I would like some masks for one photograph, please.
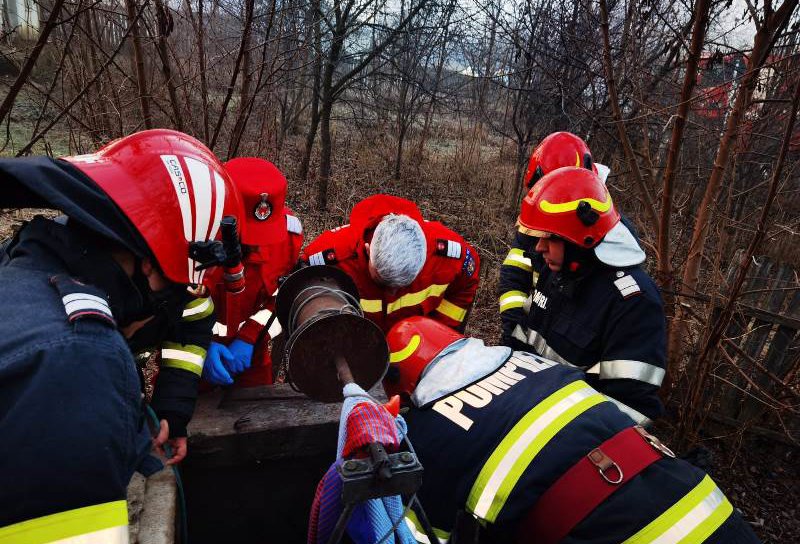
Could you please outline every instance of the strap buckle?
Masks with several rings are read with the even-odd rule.
[[[624,479],[624,475],[622,470],[616,462],[597,447],[586,455],[589,460],[597,469],[602,478],[608,483],[614,485],[618,485],[622,483]],[[619,478],[613,479],[607,474],[611,469],[616,469]]]
[[[676,457],[675,453],[656,437],[647,431],[640,425],[636,425],[634,428],[642,437],[650,445],[657,451],[667,457],[674,458]]]

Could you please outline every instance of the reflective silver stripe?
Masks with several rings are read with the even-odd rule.
[[[638,532],[626,540],[622,544],[697,544],[707,541],[734,511],[731,504],[707,474],[697,486],[675,504]]]
[[[252,319],[264,327],[266,325],[273,313],[266,309],[264,309],[251,316],[251,320]],[[277,319],[271,323],[268,333],[270,338],[274,338],[282,332],[282,328]]]
[[[648,417],[627,405],[611,397],[607,397],[607,399],[616,405],[619,410],[629,416],[633,421],[639,425],[646,427],[652,424],[652,421]]]
[[[302,229],[302,224],[299,218],[286,214],[287,226],[287,231],[294,234],[302,234],[303,230]]]
[[[516,339],[525,343],[531,347],[534,353],[543,357],[571,367],[581,368],[559,355],[556,351],[549,346],[543,336],[536,331],[531,329],[524,329],[518,324],[513,331],[512,336]]]
[[[447,252],[447,256],[453,258],[461,258],[462,249],[461,244],[458,242],[448,240]]]
[[[183,310],[182,317],[185,318],[195,315],[200,314],[206,311],[211,307],[212,303],[211,298],[207,297],[199,304],[193,307],[188,306]]]
[[[309,257],[309,264],[313,266],[321,265],[325,265],[325,261],[322,250],[319,252],[314,254]]]
[[[129,530],[127,525],[123,526],[113,527],[85,534],[78,535],[71,537],[50,542],[50,544],[129,544]]]
[[[631,275],[625,275],[613,282],[623,296],[624,297],[640,292],[641,290],[637,282]]]
[[[64,296],[62,300],[65,305],[78,300],[85,300],[92,301],[104,305],[108,308],[108,302],[104,299],[100,297],[86,293],[72,293]]]
[[[189,363],[202,369],[205,356],[187,351],[169,348],[164,348],[162,351],[162,359],[172,359]]]
[[[272,314],[269,310],[263,309],[250,317],[259,324],[265,326],[269,319]]]
[[[656,366],[651,364],[633,360],[608,360],[599,362],[599,379],[632,379],[648,383],[657,386],[661,385],[665,375],[665,369]]]
[[[92,300],[74,300],[64,304],[66,312],[69,314],[79,311],[90,310],[95,310],[108,315],[111,316],[111,311],[108,305],[104,303],[99,303]]]

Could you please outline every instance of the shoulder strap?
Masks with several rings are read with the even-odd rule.
[[[62,301],[69,322],[74,322],[79,319],[88,318],[99,320],[115,328],[116,323],[108,302],[107,295],[96,286],[85,284],[69,276],[63,274],[50,277],[50,282],[62,297]]]

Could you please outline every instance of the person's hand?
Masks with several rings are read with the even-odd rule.
[[[205,379],[211,383],[217,385],[229,385],[233,384],[233,379],[227,369],[234,364],[234,356],[226,346],[216,342],[212,342],[207,353],[202,374]]]
[[[228,347],[229,352],[233,355],[233,362],[229,365],[226,360],[226,366],[230,373],[235,374],[239,374],[250,367],[254,349],[253,345],[241,339],[235,339]]]
[[[171,457],[167,459],[166,464],[167,466],[179,463],[186,457],[188,450],[187,437],[183,437],[169,438],[169,426],[167,420],[163,419],[160,422],[160,426],[158,434],[153,440],[153,446],[157,453],[166,458],[166,453],[163,448],[164,443],[169,443],[171,450]]]

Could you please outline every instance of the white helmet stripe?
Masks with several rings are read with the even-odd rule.
[[[209,240],[213,240],[216,236],[222,216],[226,194],[224,181],[218,172],[214,171],[215,193],[215,211],[211,231],[209,236]]]
[[[178,157],[174,155],[162,155],[161,158],[172,181],[181,212],[184,234],[186,241],[191,241],[192,237],[192,213],[188,183]]]
[[[211,212],[211,172],[208,165],[195,159],[185,158],[194,191],[195,214],[196,216],[195,220],[194,241],[203,241],[207,239],[208,230]]]

